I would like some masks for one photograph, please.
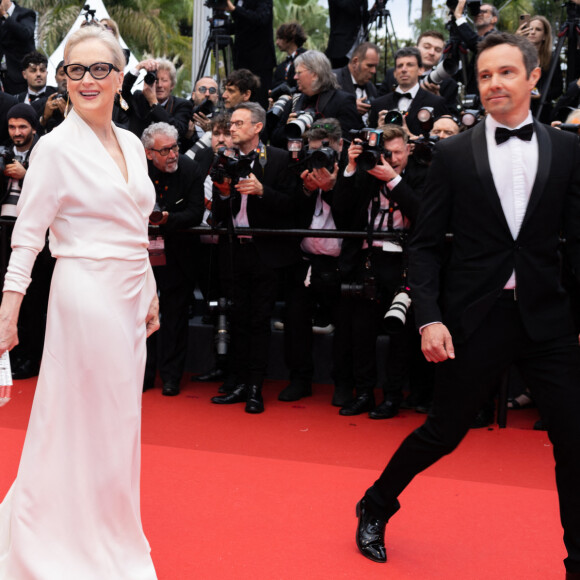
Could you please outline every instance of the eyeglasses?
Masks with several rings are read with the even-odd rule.
[[[149,148],[152,151],[154,151],[158,153],[163,157],[164,157],[168,156],[170,152],[172,152],[176,155],[179,151],[179,145],[180,144],[176,143],[172,145],[172,146],[159,149]]]
[[[110,63],[98,62],[87,67],[81,64],[68,64],[63,67],[65,74],[72,80],[77,81],[83,79],[87,71],[95,80],[101,80],[107,77],[113,69],[114,70],[119,73],[119,69],[114,65]]]
[[[217,89],[214,87],[199,86],[196,90],[203,94],[204,94],[207,92],[212,95],[217,93]]]
[[[242,127],[244,125],[245,121],[243,120],[238,120],[236,121],[231,121],[227,123],[227,127],[230,129],[234,126],[238,129]],[[250,121],[250,124],[256,124],[256,122]]]

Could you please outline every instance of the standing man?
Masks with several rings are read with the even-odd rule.
[[[527,39],[507,34],[489,35],[480,45],[477,65],[479,89],[488,117],[472,130],[437,144],[410,250],[410,283],[418,327],[422,330],[422,349],[428,361],[438,363],[433,406],[427,421],[405,439],[381,475],[357,505],[358,523],[356,538],[359,549],[368,559],[385,563],[384,529],[388,520],[399,508],[398,497],[413,477],[456,448],[506,368],[515,361],[549,427],[548,435],[553,445],[562,524],[568,556],[565,561],[568,579],[580,579],[580,401],[580,351],[573,325],[568,297],[561,283],[560,235],[566,239],[565,250],[576,276],[580,270],[580,150],[576,137],[532,121],[529,96],[540,76],[536,49]],[[455,236],[443,268],[446,232]]]
[[[354,49],[363,37],[369,20],[368,5],[367,0],[328,0],[330,27],[328,44],[325,53],[330,60],[333,68],[340,68],[347,65]]]
[[[56,88],[51,86],[47,86],[47,71],[48,61],[47,57],[37,51],[34,51],[24,56],[21,64],[22,74],[27,84],[27,88],[18,95],[18,101],[27,104],[31,104],[56,92]]]
[[[21,75],[21,62],[25,54],[35,50],[34,34],[36,19],[36,15],[34,11],[20,6],[10,0],[0,0],[0,74],[4,90],[11,94],[17,94],[26,89],[26,82]]]
[[[192,235],[179,231],[200,224],[204,211],[203,176],[194,162],[184,155],[179,155],[178,136],[177,129],[167,123],[155,123],[146,128],[141,138],[148,159],[149,175],[155,187],[157,215],[151,217],[151,224],[159,226],[159,232],[163,238],[166,264],[155,266],[153,270],[160,296],[160,313],[163,319],[163,329],[147,338],[147,362],[145,375],[144,390],[153,387],[157,368],[160,373],[163,384],[162,395],[173,396],[180,393],[180,383],[185,366],[188,332],[188,309],[194,281],[194,269],[193,260],[195,239]]]
[[[273,88],[285,83],[292,87],[296,87],[294,63],[295,58],[307,50],[303,46],[307,39],[307,35],[301,25],[297,22],[288,22],[280,25],[276,31],[276,38],[275,42],[276,46],[281,52],[285,52],[287,56],[276,68],[274,72]]]

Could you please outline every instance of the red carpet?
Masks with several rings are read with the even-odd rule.
[[[266,412],[258,416],[245,415],[242,405],[219,407],[208,402],[217,386],[184,382],[180,397],[162,397],[158,389],[143,395],[143,458],[142,499],[143,519],[160,580],[220,579],[255,579],[274,580],[351,578],[508,580],[563,579],[563,550],[554,481],[552,450],[545,433],[531,431],[535,411],[510,412],[507,429],[473,430],[457,451],[417,477],[401,498],[402,509],[387,527],[388,564],[380,565],[366,560],[356,551],[354,506],[404,436],[425,418],[408,410],[390,421],[372,421],[367,417],[343,418],[329,405],[331,386],[318,386],[315,396],[295,404],[275,400],[282,383],[270,381],[265,388]],[[15,476],[34,387],[33,380],[17,382],[12,403],[0,410],[0,439],[3,449],[0,476],[0,495],[4,495]]]

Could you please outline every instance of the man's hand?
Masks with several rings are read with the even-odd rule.
[[[374,168],[368,170],[367,172],[371,175],[384,182],[388,182],[395,178],[398,174],[396,172],[388,162],[385,158],[383,154],[381,154],[381,158]]]
[[[362,142],[358,139],[354,139],[348,149],[348,163],[346,169],[349,173],[354,173],[356,170],[357,163],[356,161],[358,157],[363,151],[363,146]]]
[[[235,6],[232,2],[231,0],[227,0],[227,4],[226,9],[227,11],[231,12],[235,11]]]
[[[333,189],[336,183],[338,175],[338,165],[336,162],[333,172],[331,173],[325,168],[318,169],[314,168],[312,172],[305,170],[300,176],[303,181],[305,189],[306,189],[312,192],[320,188],[323,191],[329,191]]]
[[[455,358],[454,348],[451,336],[446,326],[441,323],[434,323],[423,328],[422,335],[422,343],[421,345],[422,351],[427,361],[436,363]]]
[[[421,87],[425,90],[426,90],[436,95],[436,96],[440,96],[440,85],[439,85],[435,83],[428,82],[425,78],[421,83]]]
[[[19,162],[15,160],[13,163],[7,165],[4,171],[4,175],[11,178],[21,180],[19,179],[23,179],[26,174],[26,170],[23,165]]]
[[[42,116],[45,121],[53,116],[54,110],[59,110],[63,115],[66,108],[66,100],[58,93],[54,93],[48,97],[43,112]]]
[[[158,103],[156,92],[156,88],[157,80],[151,85],[144,83],[142,92],[150,106],[152,107]]]
[[[456,20],[462,17],[463,15],[466,3],[466,0],[458,0],[458,3],[456,7],[454,12],[454,16]]]
[[[255,195],[262,196],[264,191],[263,186],[254,174],[250,174],[247,178],[241,180],[235,185],[235,189],[242,195]]]
[[[11,0],[2,0],[0,3],[0,17],[3,17],[7,15],[8,10],[12,4]]]
[[[209,131],[211,127],[211,120],[206,117],[207,116],[202,113],[195,113],[193,116],[193,120],[196,125],[200,126],[201,129],[205,132]]]
[[[370,103],[364,101],[368,101],[367,97],[363,97],[365,98],[360,98],[356,100],[356,105],[358,113],[362,116],[369,112],[371,107]]]

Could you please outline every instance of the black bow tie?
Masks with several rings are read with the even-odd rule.
[[[44,95],[41,94],[28,94],[28,98],[30,103],[31,103],[40,98]]]
[[[411,100],[413,99],[413,97],[411,93],[404,93],[394,92],[393,94],[395,102],[396,103],[398,103],[401,98],[407,98]]]
[[[514,130],[510,130],[505,128],[500,127],[496,128],[495,135],[496,142],[498,145],[503,143],[507,141],[512,137],[516,137],[522,140],[527,141],[531,141],[533,134],[533,125],[534,124],[530,123],[519,128]]]
[[[355,88],[362,89],[360,90],[366,91],[366,84],[364,85],[358,84],[354,84]]]

